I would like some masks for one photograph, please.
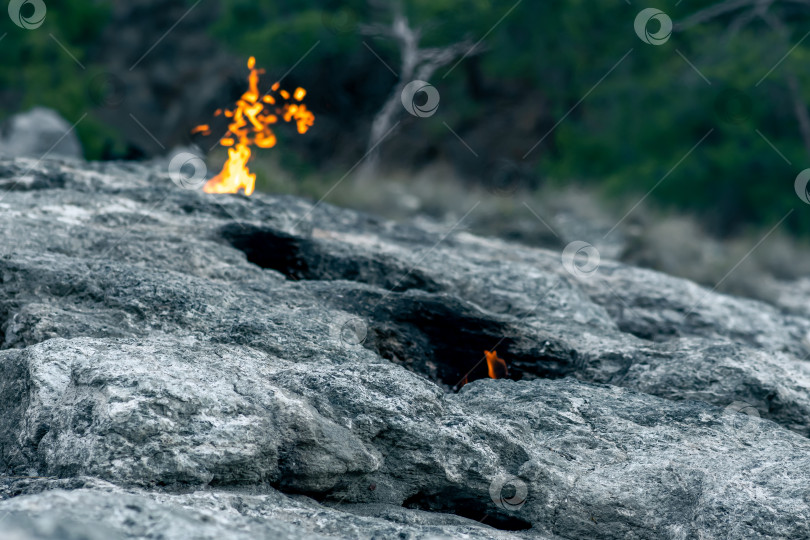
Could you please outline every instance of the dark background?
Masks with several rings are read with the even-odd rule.
[[[380,143],[380,164],[374,181],[350,179],[329,194],[329,201],[392,214],[416,211],[441,218],[465,212],[464,197],[480,193],[494,210],[477,221],[485,230],[524,241],[552,244],[565,234],[551,233],[524,212],[522,226],[515,217],[522,205],[502,200],[524,195],[545,214],[551,199],[575,187],[596,207],[608,209],[606,229],[648,194],[618,231],[626,236],[663,216],[683,216],[694,223],[634,248],[622,247],[616,256],[711,283],[721,270],[698,275],[668,267],[661,254],[694,231],[725,243],[748,237],[748,247],[782,219],[778,234],[794,237],[781,260],[767,255],[774,272],[803,275],[804,265],[798,251],[810,231],[810,208],[795,195],[794,180],[810,161],[810,72],[807,67],[810,56],[810,1],[645,2],[432,0],[392,2],[305,0],[265,2],[242,0],[47,1],[47,19],[37,30],[23,30],[0,16],[2,63],[0,70],[0,112],[4,117],[39,104],[54,108],[71,123],[89,113],[76,127],[87,159],[150,159],[178,146],[200,145],[214,174],[226,157],[214,137],[190,136],[192,126],[211,122],[215,133],[226,129],[211,117],[215,109],[229,106],[244,90],[249,55],[267,70],[261,85],[264,90],[285,74],[285,88],[306,87],[307,103],[317,120],[306,136],[281,128],[277,148],[255,152],[259,190],[293,192],[319,199],[360,162],[369,147],[370,124],[387,99],[407,83],[398,76],[403,68],[398,41],[385,32],[399,10],[422,35],[420,46],[442,48],[467,41],[466,54],[437,69],[429,81],[442,95],[437,114],[419,119],[398,108],[394,119],[399,127]],[[659,46],[644,43],[633,29],[636,15],[645,7],[659,7],[676,23],[669,41]],[[656,242],[659,254],[643,254]],[[572,219],[591,219],[584,210]]]

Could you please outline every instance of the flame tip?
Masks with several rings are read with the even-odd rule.
[[[493,379],[498,379],[508,377],[508,369],[505,360],[499,358],[496,350],[488,351],[484,351],[487,363],[489,377]]]
[[[205,193],[238,193],[241,189],[248,197],[254,191],[256,175],[249,171],[247,163],[251,156],[250,146],[254,144],[260,148],[270,148],[276,145],[277,138],[269,126],[277,122],[280,116],[287,122],[295,121],[298,132],[303,134],[314,122],[314,115],[302,104],[286,104],[283,109],[276,109],[277,114],[267,114],[264,103],[276,105],[275,97],[268,95],[261,96],[258,87],[260,74],[264,73],[264,69],[255,69],[256,61],[254,56],[250,56],[247,63],[250,73],[248,77],[248,88],[237,102],[235,109],[216,109],[214,116],[223,115],[231,120],[227,134],[219,140],[219,145],[228,148],[228,158],[221,172],[205,184],[204,189]],[[293,97],[300,102],[307,93],[300,87],[295,90]],[[202,125],[193,129],[192,133],[210,130],[209,125]],[[290,97],[290,92],[283,90],[279,93],[287,101]],[[272,87],[272,91],[278,91],[281,82],[275,82]]]

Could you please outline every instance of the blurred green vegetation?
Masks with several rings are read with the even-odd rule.
[[[786,26],[783,36],[756,17],[734,31],[744,8],[674,33],[666,44],[654,47],[640,41],[632,25],[640,7],[635,4],[578,0],[512,3],[483,0],[411,0],[403,6],[413,25],[424,28],[424,45],[439,46],[464,39],[483,39],[484,54],[469,58],[447,76],[442,69],[432,82],[441,90],[444,116],[454,126],[488,122],[487,100],[501,89],[540,96],[551,122],[534,133],[519,153],[524,154],[560,120],[564,119],[530,155],[539,176],[549,181],[594,183],[613,195],[643,195],[657,186],[649,197],[660,205],[701,214],[719,233],[730,234],[749,224],[770,225],[795,208],[786,223],[793,232],[810,234],[810,213],[796,196],[792,181],[810,160],[801,133],[787,77],[795,76],[804,108],[810,100],[810,73],[800,68],[810,56],[810,40],[801,42],[810,21],[810,8],[795,2],[773,2],[768,11]],[[244,56],[255,55],[260,65],[294,66],[314,43],[321,42],[296,69],[296,78],[309,82],[310,94],[355,93],[352,112],[367,124],[395,82],[362,45],[363,40],[373,40],[375,50],[390,64],[398,67],[399,53],[394,43],[357,34],[356,23],[385,22],[391,13],[364,0],[287,0],[281,1],[221,0],[218,21],[207,30],[228,50]],[[42,31],[23,31],[5,20],[0,26],[4,61],[0,69],[0,85],[25,97],[0,103],[2,116],[35,104],[56,108],[68,118],[76,118],[89,107],[84,74],[50,37],[50,32],[92,71],[92,48],[110,12],[110,2],[48,2],[48,20]],[[115,129],[90,117],[77,128],[89,159],[116,153]],[[654,1],[644,7],[658,7],[679,22],[713,3],[684,0],[678,3]],[[428,137],[452,137],[444,130],[434,130]],[[307,157],[286,157],[302,168]]]
[[[35,30],[25,30],[14,25],[4,11],[0,19],[0,36],[6,35],[0,43],[3,59],[0,74],[0,118],[39,105],[55,109],[68,119],[77,120],[92,107],[92,97],[88,91],[87,82],[97,70],[87,64],[87,58],[108,21],[110,6],[108,2],[99,1],[77,2],[63,2],[47,1],[46,24]],[[100,158],[107,147],[123,148],[123,143],[116,135],[114,127],[106,125],[91,114],[75,127],[88,158]],[[23,6],[23,16],[28,15],[34,6],[28,4]],[[69,50],[75,60],[61,49],[60,44]],[[81,70],[78,61],[88,69]]]

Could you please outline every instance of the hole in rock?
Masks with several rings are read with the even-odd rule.
[[[562,377],[574,370],[577,362],[576,352],[562,349],[547,342],[537,343],[517,334],[509,324],[487,317],[474,307],[448,295],[437,295],[415,292],[389,296],[374,312],[370,322],[369,337],[364,344],[381,356],[410,370],[424,375],[446,389],[459,390],[464,384],[480,379],[491,378],[485,351],[494,351],[506,365],[506,373],[496,370],[494,378],[508,378],[513,380]]]
[[[466,383],[491,377],[484,351],[494,351],[506,364],[506,371],[498,371],[495,378],[523,379],[563,377],[575,369],[577,352],[523,335],[508,323],[451,294],[441,293],[439,285],[416,270],[401,267],[379,255],[372,257],[356,247],[286,234],[275,229],[234,223],[223,226],[219,232],[222,238],[244,253],[249,261],[263,268],[276,270],[293,280],[333,281],[342,280],[371,284],[386,290],[373,292],[346,284],[313,285],[310,289],[330,305],[354,314],[368,327],[363,329],[363,345],[383,357],[427,377],[447,390],[458,390]]]
[[[399,268],[393,261],[382,257],[374,258],[338,243],[328,246],[318,240],[290,235],[270,228],[229,224],[220,229],[220,236],[231,245],[244,253],[249,261],[263,268],[275,270],[294,280],[346,280],[370,284],[397,291],[416,289],[435,291],[440,289],[439,285],[419,271]]]
[[[470,494],[460,493],[456,490],[448,490],[437,494],[429,495],[419,493],[409,498],[403,503],[403,507],[427,511],[449,513],[477,521],[494,528],[507,531],[518,531],[531,529],[531,523],[518,517],[514,514],[499,508],[489,499],[485,500]]]

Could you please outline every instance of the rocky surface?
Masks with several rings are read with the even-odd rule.
[[[798,538],[810,536],[810,320],[800,312],[721,295],[684,280],[603,260],[585,246],[578,251],[588,259],[471,236],[460,222],[450,229],[388,222],[347,210],[288,197],[208,195],[176,186],[165,169],[136,165],[0,159],[0,343],[0,533],[11,538],[457,538]],[[509,379],[489,380],[482,352],[494,349],[508,363]]]
[[[42,107],[35,107],[28,111],[14,115],[7,119],[0,128],[0,156],[29,156],[38,158],[50,156],[68,158],[81,159],[83,155],[81,146],[74,128],[54,110]]]

